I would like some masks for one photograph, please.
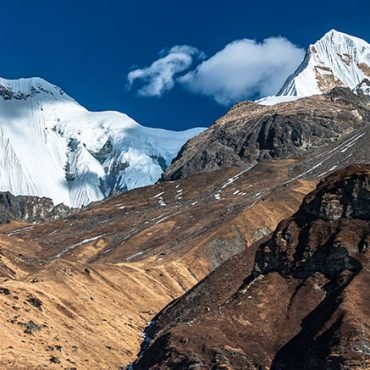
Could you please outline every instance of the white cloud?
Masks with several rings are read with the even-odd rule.
[[[228,104],[255,96],[261,97],[276,94],[288,76],[293,73],[303,59],[305,50],[299,48],[283,37],[270,37],[261,43],[248,39],[237,40],[225,46],[225,48],[203,62],[194,70],[179,78],[178,81],[190,91],[213,97],[219,104]]]
[[[204,58],[204,54],[194,47],[185,45],[178,45],[173,47],[167,52],[161,51],[159,59],[155,61],[148,67],[141,69],[132,70],[128,75],[128,89],[132,88],[136,80],[141,86],[138,90],[138,94],[141,96],[148,96],[152,97],[157,96],[161,96],[164,92],[173,88],[174,87],[176,76],[189,70],[195,60],[200,60]]]

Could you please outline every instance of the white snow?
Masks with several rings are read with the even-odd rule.
[[[166,206],[167,205],[163,199],[162,197],[158,199],[160,200],[158,201],[160,206]]]
[[[248,168],[244,169],[232,177],[228,179],[227,180],[221,187],[221,189],[224,189],[230,185],[234,182],[242,175],[247,172],[250,168],[249,166]]]
[[[319,178],[325,175],[330,172],[334,171],[338,166],[336,165],[334,166],[333,166],[328,170],[318,175],[318,179]]]
[[[359,85],[365,78],[369,78],[370,76],[366,74],[366,68],[361,68],[361,64],[370,67],[370,45],[362,39],[333,30],[331,30],[318,41],[314,44],[310,46],[305,58],[301,65],[294,74],[290,76],[278,94],[280,96],[294,96],[301,97],[324,93],[331,89],[334,85],[339,86],[341,85],[352,89]],[[320,78],[330,82],[328,83],[320,84]]]
[[[10,236],[15,235],[24,231],[25,231],[33,229],[34,226],[26,226],[28,227],[23,227],[15,230],[7,234],[7,236]]]
[[[60,253],[55,256],[55,258],[58,258],[70,251],[82,245],[99,239],[103,237],[106,234],[102,234],[100,235],[86,239],[67,247]]]
[[[163,197],[163,195],[166,193],[163,191],[159,193],[154,196],[154,198],[158,199],[158,202],[160,206],[165,206],[167,205],[164,200]]]
[[[365,132],[362,133],[354,137],[350,142],[346,143],[345,148],[340,151],[343,153],[345,152],[356,143],[356,141],[366,134]]]
[[[178,189],[176,192],[176,197],[174,197],[178,200],[181,200],[183,197],[183,189]]]
[[[161,165],[170,163],[184,143],[203,129],[194,129],[182,132],[175,132],[141,126],[125,114],[114,112],[89,112],[59,88],[39,78],[7,80],[0,77],[0,191],[9,191],[15,195],[30,195],[51,197],[56,204],[63,203],[70,206],[79,207],[108,196],[115,191],[123,191],[151,184],[157,181],[163,172]]]
[[[165,216],[156,221],[156,224],[158,224],[164,221],[173,215],[167,215],[169,216]]]
[[[297,176],[285,182],[284,183],[284,184],[288,184],[296,180],[301,178],[306,175],[312,172],[321,166],[325,163],[335,155],[338,150],[343,151],[343,148],[347,148],[347,149],[351,146],[362,137],[366,134],[366,132],[362,132],[358,134],[357,134],[341,143],[329,151],[324,153],[325,157],[318,163],[309,169],[305,171]],[[324,174],[330,171],[331,170],[324,172]],[[345,157],[349,159],[349,156]]]
[[[237,180],[238,180],[240,176],[241,176],[245,173],[251,169],[251,167],[249,167],[244,169],[235,175],[229,178],[224,182],[219,190],[214,194],[214,198],[217,200],[221,200],[221,194],[225,188],[226,188],[232,184]],[[235,196],[235,193],[234,194]]]
[[[144,254],[145,253],[141,251],[137,253],[126,258],[126,260],[127,262],[135,258],[136,257],[137,257]]]
[[[299,96],[268,96],[270,97],[265,97],[256,101],[256,103],[263,105],[270,106],[281,103],[289,102],[294,101],[300,98]]]
[[[154,198],[158,198],[162,196],[165,192],[163,191],[159,193],[154,196]]]

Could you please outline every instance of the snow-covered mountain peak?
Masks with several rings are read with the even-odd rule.
[[[321,39],[316,42],[316,44],[323,43],[327,43],[331,44],[335,47],[337,47],[342,44],[349,44],[350,46],[354,46],[354,45],[367,47],[368,43],[364,40],[355,36],[350,35],[336,30],[332,29],[323,35]]]
[[[151,184],[159,179],[164,168],[169,165],[183,144],[189,139],[199,133],[202,129],[194,129],[182,132],[176,132],[145,127],[140,125],[128,116],[118,112],[90,112],[66,94],[58,87],[40,78],[34,78],[11,80],[0,78],[0,191],[9,191],[15,195],[24,195],[45,196],[53,199],[56,204],[61,203],[71,206],[78,207],[103,198],[117,191],[124,191]]]
[[[26,100],[34,97],[38,95],[43,96],[43,99],[56,100],[66,100],[73,101],[73,99],[66,94],[63,90],[41,78],[37,77],[28,78],[12,79],[6,79],[0,77],[0,96],[5,100],[9,100],[13,99],[20,100]]]
[[[370,78],[370,45],[365,41],[361,39],[335,30],[331,30],[324,35],[321,39],[309,47],[304,60],[295,73],[290,76],[278,94],[282,96],[296,96],[301,97],[324,93],[337,86],[344,86],[353,89],[362,81],[366,78]]]

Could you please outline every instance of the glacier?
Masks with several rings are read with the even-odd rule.
[[[9,191],[15,195],[30,195],[51,198],[56,205],[61,203],[73,207],[80,207],[102,199],[115,193],[155,183],[186,141],[201,132],[204,128],[197,128],[181,132],[170,131],[142,126],[125,114],[111,111],[103,112],[90,112],[58,87],[40,78],[28,78],[13,80],[0,78],[0,191]]]

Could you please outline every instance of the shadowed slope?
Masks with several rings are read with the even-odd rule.
[[[251,251],[247,250],[229,260],[192,290],[157,316],[147,336],[154,336],[154,341],[134,366],[138,369],[162,369],[169,368],[256,369],[267,367],[275,369],[316,369],[367,368],[369,364],[370,329],[367,324],[369,317],[369,297],[367,286],[370,280],[369,269],[370,201],[370,166],[355,166],[338,172],[321,182],[315,191],[306,197],[298,212],[293,217],[281,222],[272,236],[256,245],[255,263],[251,263]]]

